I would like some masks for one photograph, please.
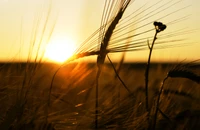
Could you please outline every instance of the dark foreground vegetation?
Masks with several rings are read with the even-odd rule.
[[[95,129],[95,91],[97,67],[95,63],[71,63],[61,68],[56,75],[53,82],[52,78],[59,66],[55,64],[13,63],[1,63],[0,74],[0,95],[1,109],[0,107],[1,117],[0,128],[2,129],[56,129],[60,130],[73,129]],[[200,81],[197,77],[194,81],[188,78],[180,77],[170,77],[164,82],[164,86],[161,95],[159,91],[164,79],[171,70],[176,70],[177,66],[183,71],[191,72],[197,76],[200,74],[200,66],[197,64],[182,64],[168,63],[162,64],[152,63],[150,67],[149,86],[149,104],[150,112],[149,117],[146,110],[145,97],[145,72],[146,64],[142,63],[135,64],[125,63],[118,69],[119,75],[130,92],[126,89],[122,83],[117,77],[115,72],[110,64],[105,64],[99,79],[99,105],[98,109],[99,113],[98,120],[99,129],[147,129],[150,121],[153,122],[157,105],[156,103],[158,95],[160,95],[159,106],[156,122],[156,129],[196,129],[200,128],[200,104],[200,93],[198,81]],[[52,85],[50,97],[49,96],[49,92]],[[115,68],[119,68],[117,63]]]
[[[66,61],[64,66],[60,66],[53,64],[42,64],[39,57],[40,43],[38,48],[35,43],[38,39],[37,34],[37,27],[33,31],[33,41],[31,40],[32,48],[28,55],[27,63],[2,63],[0,66],[0,101],[1,105],[0,112],[0,130],[32,130],[45,130],[98,129],[120,129],[152,130],[161,129],[165,130],[200,129],[200,96],[199,98],[200,91],[199,87],[200,79],[200,68],[198,60],[190,63],[164,64],[158,63],[154,65],[151,61],[151,55],[154,49],[163,49],[183,46],[190,43],[182,39],[184,35],[191,32],[191,30],[178,29],[177,23],[174,30],[171,25],[185,20],[187,16],[180,17],[164,23],[160,22],[170,16],[186,8],[185,7],[170,11],[169,9],[181,1],[168,1],[160,0],[147,6],[147,3],[130,13],[125,15],[126,10],[130,9],[134,2],[130,0],[107,0],[104,7],[101,24],[99,28],[81,44],[77,48],[72,57]],[[124,63],[125,52],[130,51],[139,51],[141,50],[149,50],[148,60],[144,64],[140,63],[128,64]],[[97,59],[95,64],[74,62],[74,60],[92,55],[96,55]],[[113,64],[109,56],[110,53],[117,53],[122,51],[123,55],[119,64]],[[46,18],[46,22],[43,28],[43,33],[45,33],[48,20],[49,13]],[[35,56],[32,54],[35,46],[38,50]],[[163,33],[169,26],[173,31]],[[53,26],[48,37],[50,38],[54,28]],[[32,58],[34,58],[35,63],[30,63]],[[38,40],[42,41],[43,35]],[[109,63],[104,63],[107,58]],[[157,17],[160,12],[161,16]]]

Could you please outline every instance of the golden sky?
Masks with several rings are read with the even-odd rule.
[[[33,60],[39,48],[39,55],[42,55],[44,49],[47,43],[54,40],[58,42],[61,39],[69,39],[73,41],[76,46],[78,46],[96,30],[100,27],[104,4],[104,0],[29,0],[0,0],[0,61],[11,61],[26,60],[31,52]],[[159,35],[176,31],[184,28],[183,34],[188,30],[193,31],[191,33],[174,37],[170,40],[182,39],[186,39],[180,43],[187,44],[180,47],[176,47],[164,49],[154,50],[151,58],[155,61],[172,61],[195,60],[200,57],[200,50],[199,52],[200,44],[200,16],[199,18],[200,10],[199,6],[200,4],[200,0],[162,0],[157,7],[172,2],[162,9],[166,9],[152,16],[147,19],[135,24],[132,28],[136,28],[155,20],[174,11],[189,6],[160,20],[166,24],[177,19],[187,16],[189,16],[186,20],[167,26],[166,30],[158,35],[159,40]],[[161,0],[135,0],[127,9],[123,17],[127,16],[141,7],[145,5],[142,9],[144,10],[160,1]],[[146,61],[148,55],[148,51],[138,51],[134,52],[130,52],[126,54],[126,61]],[[148,10],[133,18],[134,19],[142,19],[147,14],[156,9],[156,6]],[[153,23],[140,30],[134,32],[135,34],[153,28]],[[110,54],[113,59],[118,60],[121,54]],[[153,31],[147,35],[142,36],[143,38],[148,37],[153,37],[154,33]],[[49,39],[54,23],[55,25],[51,36]],[[49,16],[47,24],[45,20]],[[45,27],[45,33],[42,32]],[[38,47],[41,40],[41,46]],[[178,2],[176,5],[172,4]]]

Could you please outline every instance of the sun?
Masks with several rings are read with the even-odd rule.
[[[46,58],[51,61],[59,63],[61,63],[65,61],[72,56],[75,50],[75,43],[72,39],[64,37],[65,38],[61,37],[58,37],[52,40],[48,44],[46,48],[45,54],[45,58]]]

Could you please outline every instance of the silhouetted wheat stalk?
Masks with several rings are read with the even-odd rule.
[[[159,110],[159,104],[161,95],[163,91],[165,81],[169,78],[185,78],[190,80],[199,84],[200,82],[200,76],[193,72],[185,68],[179,68],[179,66],[176,67],[168,72],[167,76],[164,79],[161,86],[158,96],[156,104],[156,110],[154,116],[153,124],[152,127],[153,125],[152,129],[155,129],[156,127],[157,114]]]
[[[167,10],[171,7],[177,5],[180,1],[175,2],[173,1],[168,1],[165,3],[161,0],[154,4],[146,8],[144,5],[134,12],[129,15],[123,19],[121,19],[124,12],[128,5],[132,4],[130,0],[120,0],[116,1],[112,0],[112,1],[107,0],[104,9],[104,11],[100,28],[98,29],[89,37],[82,43],[80,45],[75,52],[75,54],[69,59],[58,69],[56,71],[53,76],[49,92],[49,99],[48,103],[50,107],[50,100],[53,83],[55,77],[58,71],[66,64],[76,59],[94,55],[98,55],[97,62],[98,70],[96,78],[96,120],[96,124],[98,124],[97,119],[98,121],[98,81],[105,58],[108,53],[113,53],[129,51],[137,51],[150,49],[146,45],[146,39],[156,41],[150,37],[145,37],[141,38],[140,36],[147,34],[155,30],[154,28],[143,31],[139,31],[148,25],[152,24],[155,19],[149,22],[134,28],[128,29],[129,28],[139,23],[151,18],[153,16],[163,12]],[[162,41],[158,41],[155,49],[160,49],[181,46],[185,45],[181,42],[186,39],[181,39],[171,40],[171,38],[175,38],[176,36],[185,35],[191,32],[183,29],[160,35],[159,39],[162,39]],[[161,16],[157,20],[165,18],[186,8],[188,6],[181,8]],[[167,23],[168,26],[174,24],[175,24],[188,18],[187,15],[183,17],[179,18]],[[163,30],[160,28],[156,28],[158,33]],[[138,18],[136,17],[143,14],[143,18]],[[127,49],[127,39],[129,45]],[[148,100],[147,102],[147,111],[148,109]],[[139,32],[132,34],[130,34],[137,31]],[[160,27],[157,24],[156,27]],[[189,43],[184,44],[188,45]],[[125,35],[129,34],[129,36]]]
[[[95,107],[96,111],[95,124],[95,128],[98,129],[98,116],[99,112],[98,111],[99,107],[98,100],[98,82],[100,74],[101,73],[103,64],[104,64],[105,58],[107,54],[107,47],[109,43],[111,37],[115,28],[119,21],[122,17],[124,13],[124,12],[129,4],[130,2],[130,0],[124,0],[123,2],[122,0],[121,6],[116,16],[109,26],[105,33],[105,36],[104,34],[103,39],[101,43],[99,54],[97,58],[97,62],[98,70],[96,77],[96,105]]]
[[[115,53],[129,51],[138,51],[150,49],[146,46],[146,39],[152,40],[151,39],[153,38],[149,37],[145,37],[141,38],[139,37],[142,36],[150,32],[154,31],[154,28],[144,31],[139,30],[151,24],[155,19],[150,22],[146,23],[135,28],[132,28],[132,26],[136,25],[141,22],[151,18],[153,16],[163,12],[164,11],[178,4],[181,1],[175,2],[171,1],[169,2],[163,3],[162,4],[163,0],[160,0],[160,1],[146,8],[145,9],[145,5],[144,5],[134,12],[127,16],[118,23],[119,27],[117,27],[112,33],[112,37],[114,38],[109,39],[109,43],[106,48],[103,52],[107,54],[108,53]],[[77,59],[94,55],[99,55],[100,53],[99,46],[101,46],[100,42],[104,34],[100,33],[102,34],[96,35],[99,33],[103,30],[105,31],[106,27],[111,23],[114,18],[109,19],[108,15],[109,15],[109,17],[111,12],[107,12],[104,17],[106,17],[107,21],[102,22],[102,26],[98,29],[82,43],[79,46],[76,50],[74,55],[65,62],[60,68],[66,64]],[[167,39],[174,38],[177,36],[184,35],[193,32],[183,29],[180,30],[175,31],[161,35],[160,35],[159,39],[161,39],[164,41],[157,41],[157,46],[153,48],[156,49],[161,49],[166,48],[183,46],[182,41],[186,39],[182,39],[170,40]],[[165,23],[169,26],[177,23],[183,21],[188,18],[188,16],[184,16],[184,17],[179,18],[167,23]],[[180,8],[176,10],[161,16],[157,19],[163,19],[188,7],[186,6],[187,7]],[[116,8],[120,8],[119,2],[124,2],[120,0],[116,1],[115,2],[119,4],[118,5],[116,4]],[[141,18],[133,19],[136,17],[142,14],[145,15]],[[110,8],[115,5],[115,4],[111,4],[113,1],[111,1],[110,5],[109,8]],[[141,31],[138,33],[132,34],[131,33],[136,31]],[[55,72],[55,74],[52,79],[53,82],[53,80],[57,72]],[[129,44],[127,49],[127,39]],[[186,43],[183,45],[188,45],[190,43]],[[109,9],[106,8],[104,8],[104,11]],[[127,30],[127,28],[131,28],[131,30]],[[105,45],[101,47],[105,49]],[[129,36],[125,35],[129,34]],[[152,9],[155,8],[156,6],[156,9]],[[161,4],[160,6],[158,5]],[[122,32],[124,33],[119,33]],[[171,43],[172,45],[169,44]]]
[[[157,3],[143,10],[142,9],[146,6],[143,6],[139,9],[134,12],[123,19],[121,19],[119,23],[116,25],[120,25],[112,32],[107,33],[108,36],[112,34],[112,38],[106,38],[107,40],[109,39],[109,44],[101,45],[101,41],[103,41],[103,37],[105,36],[105,32],[104,33],[100,32],[103,30],[105,31],[107,27],[114,20],[117,15],[112,18],[108,21],[103,22],[101,27],[97,30],[89,37],[82,43],[81,43],[79,47],[75,52],[74,56],[72,57],[68,60],[65,62],[67,63],[76,59],[80,58],[94,55],[98,55],[101,53],[112,53],[128,51],[138,51],[148,49],[146,45],[146,39],[152,40],[152,38],[150,37],[146,37],[140,38],[140,36],[142,36],[150,32],[154,32],[154,28],[147,30],[139,32],[140,33],[130,34],[132,33],[139,30],[144,28],[148,25],[152,24],[155,20],[152,20],[152,21],[139,26],[134,28],[131,28],[133,26],[136,25],[141,22],[146,20],[159,13],[168,9],[169,7],[174,6],[180,2],[180,1],[174,3],[171,1],[163,4],[152,11],[153,10],[149,10],[156,7],[155,6],[162,2],[164,0],[162,0]],[[191,31],[187,31],[187,30],[182,29],[180,30],[179,30],[164,34],[160,35],[159,39],[165,40],[163,41],[159,41],[158,40],[157,45],[158,46],[153,49],[159,48],[176,47],[174,46],[179,45],[183,46],[183,44],[177,44],[179,43],[173,44],[176,42],[185,40],[186,39],[167,40],[174,37],[191,33]],[[179,18],[165,24],[168,25],[168,26],[182,21],[188,18],[188,16],[184,16],[184,17]],[[162,19],[167,17],[173,14],[185,9],[187,7],[183,7],[185,8],[178,9],[170,13],[164,15],[158,18],[158,19]],[[133,18],[143,14],[145,15],[141,18],[135,19]],[[110,6],[114,6],[113,2],[114,1],[110,2]],[[99,50],[99,46],[101,46],[102,50],[104,47],[104,51]],[[109,19],[107,18],[109,14],[107,14],[104,19]],[[119,0],[115,3],[120,3],[121,0]],[[127,39],[129,45],[127,49]],[[163,44],[168,44],[162,47],[159,45],[165,45]],[[120,8],[120,5],[116,7]],[[108,10],[106,7],[104,10]],[[132,30],[128,30],[128,28],[130,28]],[[108,12],[106,13],[110,13],[112,12]],[[129,36],[125,35],[129,34]],[[101,33],[98,35],[96,34]],[[170,45],[171,42],[172,45]]]
[[[199,84],[200,82],[200,76],[195,74],[195,73],[192,72],[187,70],[170,70],[168,73],[168,77],[175,78],[184,78],[189,79]]]

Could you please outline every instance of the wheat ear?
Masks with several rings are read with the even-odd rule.
[[[199,76],[193,72],[186,69],[180,69],[177,68],[170,70],[167,75],[163,81],[161,88],[159,92],[158,98],[157,101],[155,115],[153,125],[153,129],[155,129],[157,117],[157,115],[159,107],[160,97],[162,93],[164,86],[165,81],[170,77],[171,78],[185,78],[193,81],[194,82],[198,83],[199,85],[200,81],[200,76]]]
[[[107,54],[107,47],[114,30],[120,19],[122,18],[123,14],[131,0],[127,0],[129,1],[123,1],[122,6],[119,10],[116,16],[109,26],[105,34],[101,43],[99,54],[97,58],[97,63],[98,69],[96,77],[96,99],[95,110],[96,108],[95,115],[95,128],[98,129],[98,109],[99,105],[98,100],[98,82],[101,72],[103,64],[104,64],[105,58]]]
[[[173,78],[185,78],[193,81],[199,84],[200,82],[200,76],[190,71],[185,69],[186,70],[173,69],[175,70],[171,70],[169,71],[167,76]]]

